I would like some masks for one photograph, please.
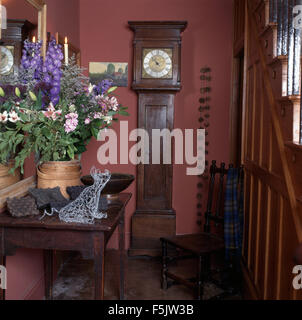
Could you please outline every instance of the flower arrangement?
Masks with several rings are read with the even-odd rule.
[[[82,75],[83,69],[77,66],[73,57],[67,65],[62,64],[63,56],[61,46],[53,39],[49,44],[45,60],[40,55],[42,42],[32,43],[26,40],[24,44],[23,56],[18,77],[0,82],[0,163],[5,163],[10,159],[15,158],[15,168],[20,167],[22,172],[25,160],[34,152],[36,156],[37,164],[49,161],[69,161],[86,151],[86,147],[92,137],[98,137],[99,131],[112,125],[113,121],[118,121],[116,115],[128,116],[127,108],[121,106],[113,92],[118,88],[112,86],[111,80],[105,80],[97,85],[90,84],[89,79]]]

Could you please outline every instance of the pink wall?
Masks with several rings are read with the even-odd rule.
[[[38,15],[36,9],[26,1],[24,0],[2,0],[2,4],[7,10],[7,18],[10,19],[15,19],[28,20],[34,24],[37,24],[38,19]]]
[[[41,299],[44,294],[44,276],[42,252],[35,250],[19,250],[16,256],[7,258],[8,280],[8,289],[6,293],[6,298],[10,300]],[[59,31],[63,36],[67,35],[70,41],[76,46],[80,46],[79,35],[79,0],[47,0],[48,10],[47,18],[48,20],[47,31],[52,33],[52,35]],[[6,5],[9,13],[9,18],[20,19],[27,19],[32,22],[36,23],[34,11],[30,7],[24,0],[4,0],[2,4]],[[33,159],[29,159],[25,167],[25,177],[35,174],[35,169]]]
[[[183,35],[182,72],[183,90],[176,96],[175,127],[183,129],[198,128],[198,112],[200,93],[200,68],[206,65],[213,69],[210,140],[210,159],[216,159],[220,161],[229,161],[229,113],[232,45],[232,0],[133,0],[129,1],[121,0],[111,1],[89,0],[48,0],[48,30],[53,33],[59,31],[62,35],[66,34],[75,45],[80,44],[82,55],[82,65],[88,69],[89,62],[129,62],[129,70],[132,70],[132,44],[133,34],[126,25],[129,20],[187,20],[189,24],[187,29]],[[21,250],[17,256],[8,258],[8,282],[7,299],[33,299],[42,297],[43,289],[43,279],[42,256],[39,251]],[[177,213],[177,232],[181,234],[194,232],[198,230],[196,223],[196,206],[197,178],[186,176],[186,166],[175,166],[174,177],[173,205]],[[131,77],[130,73],[129,88],[119,88],[118,93],[124,106],[128,106],[131,114],[129,118],[129,131],[137,127],[137,95],[130,89]],[[82,162],[84,173],[87,173],[92,165],[97,165],[97,150],[101,143],[94,141],[90,144],[88,152],[83,155]],[[130,240],[130,229],[131,217],[135,209],[136,186],[134,184],[129,190],[134,194],[126,213],[127,220],[126,227],[128,247]],[[106,167],[115,172],[137,173],[134,165],[118,165]],[[31,175],[34,171],[33,162],[28,162],[26,175]],[[111,243],[111,247],[116,246],[116,236]]]
[[[70,42],[77,47],[81,46],[80,45],[79,28],[79,0],[46,0],[47,6],[48,27],[47,30],[49,32],[53,35],[58,31],[63,37],[67,36]]]
[[[68,36],[70,42],[78,47],[80,46],[79,31],[79,0],[46,0],[47,6],[47,12],[48,22],[47,31],[54,35],[57,31],[63,36]],[[38,24],[38,17],[37,10],[25,0],[2,0],[2,4],[6,7],[9,20],[10,19],[26,19],[34,24]]]
[[[188,27],[183,36],[182,65],[182,76],[183,90],[176,96],[175,127],[183,129],[198,128],[200,88],[200,68],[207,65],[213,69],[210,140],[210,159],[216,159],[220,161],[229,161],[229,117],[231,66],[232,42],[232,0],[133,0],[129,1],[119,0],[114,1],[80,0],[80,37],[82,53],[82,64],[87,69],[90,62],[129,62],[129,70],[132,70],[132,47],[133,33],[127,26],[128,20],[188,20]],[[177,213],[177,233],[182,234],[198,231],[196,223],[197,217],[196,208],[197,178],[186,176],[186,166],[174,166],[173,205]],[[131,114],[129,121],[129,131],[137,127],[137,96],[130,88],[132,72],[130,72],[129,88],[119,88],[118,93],[124,106],[128,106]],[[84,154],[82,164],[86,174],[90,167],[97,164],[97,150],[101,143],[95,141],[90,144],[88,152]],[[134,184],[129,190],[133,192],[134,196],[128,207],[126,214],[127,219],[126,227],[128,246],[130,235],[131,217],[135,210],[135,198],[136,188]],[[118,165],[106,167],[113,171],[135,174],[136,168],[132,165]]]

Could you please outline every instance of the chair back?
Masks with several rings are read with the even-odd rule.
[[[208,195],[207,210],[205,214],[205,219],[204,232],[209,233],[211,232],[211,222],[214,222],[216,227],[220,226],[223,227],[224,221],[223,212],[224,214],[225,191],[226,179],[229,169],[234,167],[231,165],[227,169],[225,163],[221,163],[219,168],[216,161],[212,161],[212,164],[210,170],[210,179]]]

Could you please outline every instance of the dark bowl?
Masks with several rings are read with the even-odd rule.
[[[122,192],[128,188],[136,178],[133,175],[116,173],[112,173],[110,181],[107,184],[102,192],[102,194],[107,195],[116,195]],[[82,177],[81,180],[84,185],[89,186],[93,185],[94,181],[90,174]]]

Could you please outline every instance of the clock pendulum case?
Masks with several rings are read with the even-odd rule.
[[[181,33],[186,29],[187,21],[140,21],[132,22],[128,24],[134,32],[134,69],[132,89],[138,93],[138,127],[146,130],[150,138],[150,164],[139,164],[137,168],[137,207],[132,219],[131,247],[128,255],[135,256],[143,255],[150,256],[157,256],[161,254],[160,238],[176,235],[176,213],[172,207],[173,165],[157,164],[152,164],[152,129],[169,129],[171,132],[174,128],[174,106],[175,96],[181,89]]]
[[[21,61],[23,44],[24,40],[31,36],[31,32],[35,29],[35,25],[32,24],[26,20],[7,20],[7,29],[2,30],[2,36],[0,40],[0,80],[2,76],[7,76],[18,72],[18,67]]]

